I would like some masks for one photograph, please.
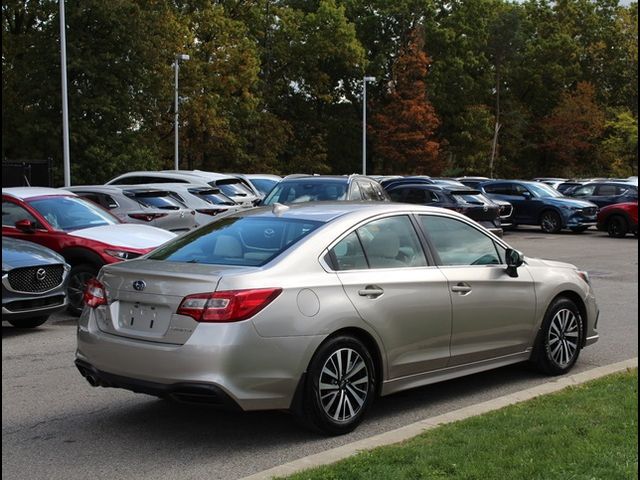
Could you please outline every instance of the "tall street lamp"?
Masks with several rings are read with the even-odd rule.
[[[175,141],[174,144],[174,164],[175,170],[179,170],[179,153],[178,149],[179,139],[179,128],[178,124],[179,120],[179,104],[178,85],[179,65],[180,61],[188,61],[190,58],[190,56],[186,54],[176,54],[174,63],[175,75],[175,105],[174,128]]]
[[[70,169],[69,136],[69,124],[68,107],[67,88],[66,33],[64,0],[59,0],[60,32],[61,58],[61,75],[62,101],[63,157],[64,185],[66,187],[71,186]]]
[[[366,107],[367,103],[366,98],[366,88],[367,82],[375,82],[377,78],[370,76],[365,76],[363,79],[363,116],[362,139],[362,174],[366,176],[366,112]]]

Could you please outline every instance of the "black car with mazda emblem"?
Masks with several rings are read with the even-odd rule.
[[[16,328],[33,328],[41,325],[46,322],[50,314],[63,309],[67,306],[67,289],[68,275],[70,268],[62,256],[47,248],[34,243],[2,236],[2,320],[7,321]]]
[[[415,204],[446,208],[462,213],[475,221],[499,237],[503,236],[503,226],[501,220],[501,206],[487,197],[480,191],[462,185],[458,186],[453,183],[449,185],[443,184],[416,183],[398,181],[386,187],[387,192],[393,201],[398,202]]]

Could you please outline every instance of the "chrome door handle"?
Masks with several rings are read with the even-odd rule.
[[[372,298],[376,298],[380,296],[384,293],[384,290],[378,287],[368,286],[363,289],[358,291],[358,295],[365,297]]]
[[[456,285],[451,287],[451,291],[463,295],[465,295],[471,292],[472,290],[471,286],[467,285],[469,284],[463,283],[461,282]]]

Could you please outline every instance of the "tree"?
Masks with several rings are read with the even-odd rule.
[[[624,177],[638,174],[638,125],[637,120],[629,110],[621,110],[616,113],[614,120],[606,121],[604,139],[600,146],[600,154],[604,161],[604,165],[607,167],[606,174],[611,176]]]
[[[373,136],[374,156],[377,173],[425,174],[434,175],[440,174],[444,167],[439,151],[440,145],[434,133],[440,123],[433,107],[428,101],[425,79],[430,61],[423,49],[422,31],[416,29],[410,38],[408,45],[404,48],[393,67],[394,78],[390,86],[390,92],[382,108],[375,108],[379,113],[374,114],[370,130]]]
[[[544,119],[541,126],[545,140],[540,147],[551,155],[552,162],[548,165],[550,174],[559,174],[565,176],[571,176],[578,172],[585,172],[597,157],[598,142],[604,130],[605,124],[605,114],[596,101],[596,93],[593,85],[586,82],[579,82],[576,87],[575,91],[565,93],[556,107],[549,116]]]

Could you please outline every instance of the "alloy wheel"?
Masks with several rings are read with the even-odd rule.
[[[368,395],[370,378],[367,364],[358,352],[350,348],[341,348],[332,353],[323,365],[318,383],[318,395],[324,412],[335,421],[341,422],[348,421],[359,413],[366,401]]]
[[[568,309],[564,308],[557,311],[550,324],[547,337],[548,349],[550,357],[559,367],[564,368],[572,362],[578,351],[580,326],[578,319],[574,313]]]

